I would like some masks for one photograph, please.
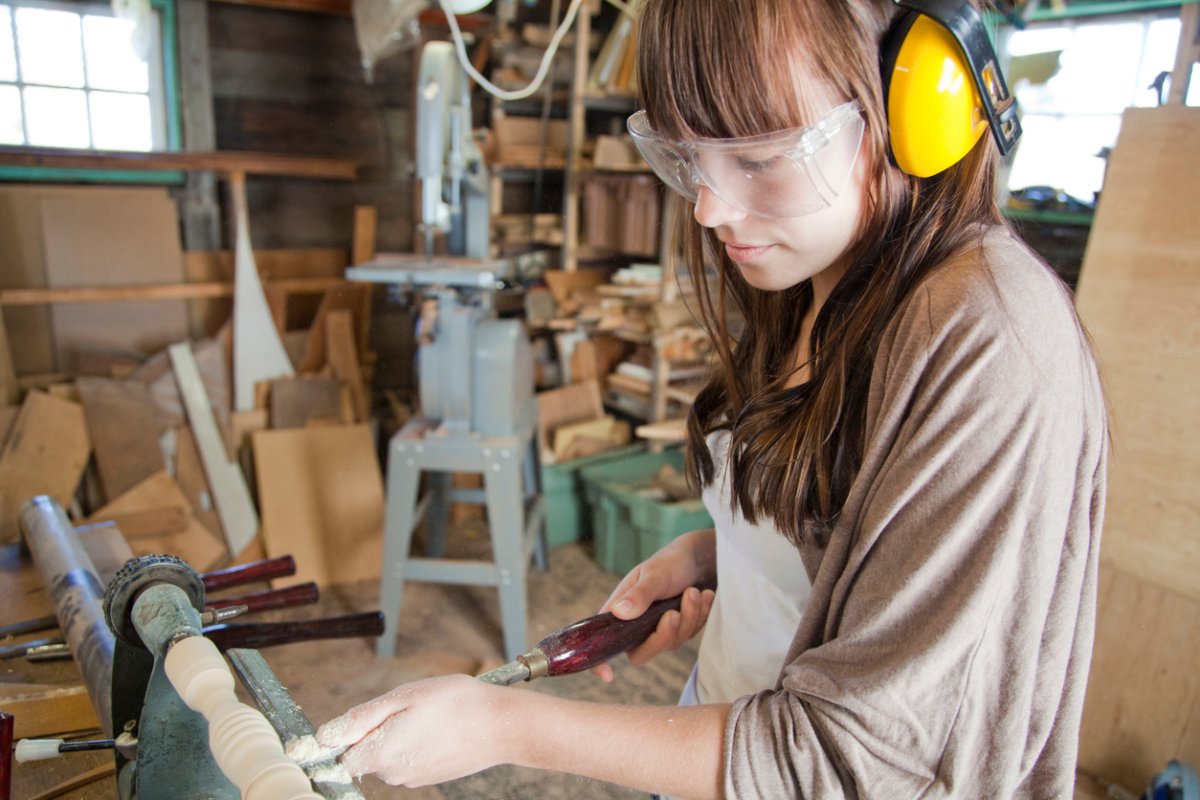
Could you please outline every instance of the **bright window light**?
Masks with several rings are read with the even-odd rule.
[[[149,62],[139,55],[133,44],[135,22],[115,17],[109,4],[81,4],[59,0],[4,0],[0,7],[0,144],[110,150],[143,151],[167,148],[165,97],[163,87],[161,33],[157,14],[154,18],[154,30],[137,32],[151,41]]]
[[[1049,186],[1090,204],[1102,186],[1105,163],[1103,154],[1115,144],[1123,111],[1128,107],[1157,105],[1158,94],[1151,85],[1160,72],[1172,70],[1181,26],[1178,19],[1147,16],[1037,24],[1011,33],[1008,44],[1014,78],[1012,89],[1021,107],[1023,131],[1010,171],[1008,185],[1012,191],[1034,186]]]

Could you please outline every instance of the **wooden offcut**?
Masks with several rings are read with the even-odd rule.
[[[15,739],[57,736],[82,731],[97,730],[101,727],[86,689],[83,685],[70,685],[23,683],[0,683],[0,708],[13,715]]]
[[[126,195],[118,203],[106,192],[83,189],[73,195],[41,199],[46,281],[50,289],[115,286],[119,287],[183,282],[183,267],[176,206],[163,189],[146,189]],[[189,336],[185,302],[164,299],[149,301],[116,300],[102,304],[52,308],[53,333],[59,369],[74,370],[76,353],[91,348],[136,350],[148,355]]]
[[[107,499],[114,500],[144,480],[166,467],[160,438],[164,432],[182,423],[180,416],[165,411],[154,399],[145,385],[138,382],[84,377],[75,382],[84,407],[101,484]]]
[[[226,546],[219,536],[199,522],[192,512],[190,503],[180,487],[164,470],[160,469],[87,518],[88,523],[111,521],[119,526],[129,547],[136,556],[164,553],[180,557],[198,571],[211,569],[227,561]]]
[[[1083,720],[1078,764],[1082,771],[1138,790],[1173,757],[1200,764],[1200,683],[1195,680],[1195,664],[1200,661],[1200,508],[1195,499],[1200,470],[1200,330],[1195,299],[1200,296],[1200,230],[1195,223],[1200,201],[1200,182],[1179,177],[1200,174],[1200,108],[1128,109],[1108,168],[1079,279],[1077,306],[1090,332],[1103,373],[1111,418],[1112,454],[1101,559],[1097,636]]]
[[[349,310],[330,310],[325,317],[325,328],[327,360],[332,372],[347,388],[350,394],[356,421],[361,422],[368,421],[370,413],[369,389],[364,382],[359,363],[359,356],[355,343],[352,314]]]
[[[382,478],[369,425],[352,425],[256,432],[252,435],[265,547],[270,556],[293,554],[297,564],[296,582],[313,580],[323,586],[380,578],[384,500]]]
[[[259,520],[244,477],[237,463],[229,459],[224,441],[217,427],[211,406],[189,345],[185,343],[172,346],[169,350],[170,359],[201,459],[211,495],[219,517],[230,556],[236,557],[256,537]]]
[[[355,421],[342,419],[342,384],[338,379],[315,376],[297,376],[272,382],[270,392],[270,427],[276,429],[303,427],[311,423],[338,423]]]
[[[90,440],[83,410],[78,404],[33,390],[27,394],[0,455],[0,541],[11,541],[18,536],[20,508],[32,497],[43,494],[49,495],[65,507],[69,506],[90,454]]]

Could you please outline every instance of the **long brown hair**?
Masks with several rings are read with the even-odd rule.
[[[783,291],[762,291],[747,285],[711,230],[696,224],[684,202],[679,222],[682,256],[697,292],[696,314],[714,340],[720,364],[694,402],[688,421],[689,472],[693,478],[708,485],[716,469],[705,439],[714,429],[729,428],[733,504],[750,521],[768,517],[796,544],[810,533],[819,537],[834,524],[860,466],[864,445],[865,408],[876,348],[882,332],[909,291],[949,254],[981,238],[982,225],[1002,224],[995,198],[996,153],[986,134],[963,161],[941,174],[925,180],[906,175],[889,162],[879,48],[897,10],[893,0],[644,0],[640,16],[638,54],[639,89],[652,127],[671,138],[746,136],[810,123],[813,91],[799,76],[807,76],[842,100],[860,98],[865,110],[866,191],[857,240],[846,255],[848,268],[818,314],[812,331],[808,381],[786,388],[803,317],[814,299],[809,281]]]

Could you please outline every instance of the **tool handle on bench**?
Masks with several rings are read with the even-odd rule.
[[[290,555],[285,555],[234,566],[201,574],[206,591],[215,591],[232,586],[294,575],[296,571],[295,559]]]
[[[315,603],[319,600],[319,589],[315,581],[301,584],[234,597],[207,600],[206,608],[217,609],[240,605],[247,606],[247,613],[273,609],[279,609]]]
[[[338,638],[348,638],[380,636],[384,629],[384,617],[382,612],[375,611],[321,619],[264,623],[225,623],[204,627],[204,635],[215,643],[222,651],[234,648],[260,648],[296,642]]]

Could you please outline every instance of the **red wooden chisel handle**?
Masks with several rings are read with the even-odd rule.
[[[229,587],[264,580],[295,575],[296,565],[292,555],[286,555],[243,564],[200,574],[206,591],[215,591]]]
[[[215,643],[222,651],[233,648],[249,648],[254,649],[296,642],[336,638],[351,638],[382,635],[384,628],[384,618],[382,612],[376,611],[329,618],[298,621],[235,624],[225,623],[208,626],[203,629],[204,635]]]
[[[274,609],[279,609],[315,603],[319,600],[319,589],[315,581],[302,584],[244,595],[210,600],[206,603],[206,608],[217,609],[240,605],[247,606],[246,613]]]
[[[547,675],[552,676],[571,674],[588,670],[621,654],[645,641],[656,628],[661,617],[668,611],[679,610],[682,599],[681,595],[653,602],[644,614],[632,620],[622,620],[606,612],[573,623],[547,636],[538,643],[535,649],[543,655],[547,663]],[[702,589],[716,589],[712,583],[696,587]]]

